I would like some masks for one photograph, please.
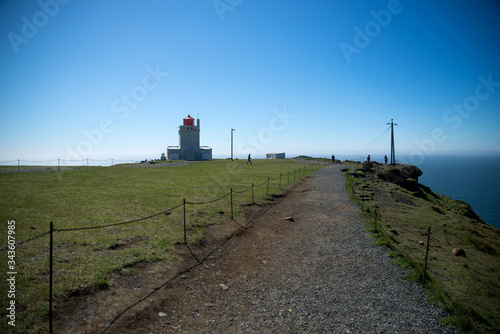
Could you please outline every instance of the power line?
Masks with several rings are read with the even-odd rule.
[[[352,155],[352,157],[354,157],[358,155],[362,152],[366,150],[366,148],[367,148],[371,145],[387,132],[392,127],[389,127],[386,129],[374,139],[369,143],[359,150]]]
[[[361,128],[368,127],[372,127],[379,126],[384,123],[378,123],[376,124],[363,125],[351,126],[340,127],[328,128],[317,128],[297,129],[287,129],[284,131],[289,132],[302,132],[315,131],[313,132],[322,131],[340,130],[347,129]],[[260,130],[255,130],[246,129],[237,131],[242,132],[255,132]]]

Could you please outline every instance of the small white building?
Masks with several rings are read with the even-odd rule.
[[[285,159],[285,154],[284,152],[282,153],[267,153],[266,155],[266,159]]]
[[[179,146],[167,146],[167,160],[212,160],[212,148],[205,146],[200,146],[200,120],[196,119],[198,124],[194,125],[194,119],[189,115],[183,119],[183,125],[179,125]]]

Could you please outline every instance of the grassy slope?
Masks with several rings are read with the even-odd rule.
[[[294,162],[289,160],[254,160],[254,166],[247,166],[245,161],[233,161],[223,160],[195,163],[181,167],[163,168],[133,168],[129,165],[119,165],[112,167],[94,167],[77,170],[0,174],[0,203],[1,235],[6,236],[8,220],[16,220],[16,237],[18,241],[27,239],[49,230],[49,222],[53,221],[56,229],[85,227],[117,223],[151,215],[182,204],[183,198],[190,202],[205,202],[227,194],[231,187],[236,191],[248,189],[252,183],[263,184],[268,177],[275,178],[290,172],[290,176],[282,176],[282,188],[286,188],[289,180],[293,184],[294,174],[298,181],[298,169],[311,164]],[[152,262],[168,259],[172,245],[183,241],[182,207],[169,214],[135,223],[100,229],[54,233],[55,297],[62,297],[79,290],[107,287],[106,277],[112,271],[142,262]],[[17,323],[16,330],[20,332],[45,330],[41,325],[48,317],[48,235],[20,247],[16,251],[17,278],[16,287]],[[210,205],[188,205],[188,224],[191,242],[198,240],[203,234],[202,226],[206,224],[220,224],[229,219],[230,206],[229,196]],[[251,202],[251,191],[241,194],[233,194],[235,204],[240,206]],[[266,184],[254,189],[256,201],[266,198]],[[1,305],[8,305],[6,285],[1,284]],[[270,193],[279,193],[279,179],[270,182]],[[7,252],[3,251],[0,256],[7,258]],[[4,282],[6,271],[2,270],[2,278]],[[2,306],[2,316],[5,317],[5,307]],[[2,320],[2,329],[7,324]],[[0,244],[6,244],[6,237]]]
[[[372,230],[382,243],[387,244],[395,250],[392,254],[398,254],[397,261],[413,268],[412,278],[422,281],[426,247],[419,242],[427,243],[427,229],[431,226],[431,234],[429,256],[430,281],[427,285],[430,298],[454,313],[447,322],[469,332],[497,332],[500,328],[500,231],[483,221],[472,213],[468,204],[454,200],[434,192],[427,187],[419,184],[419,196],[395,184],[381,180],[375,176],[361,174],[357,177],[347,176],[346,186],[356,202],[363,205],[365,213],[372,223]],[[452,250],[459,247],[465,250],[466,257],[457,257],[452,254]],[[452,297],[461,307],[457,307],[449,298]],[[375,208],[377,212],[377,224],[375,227]]]

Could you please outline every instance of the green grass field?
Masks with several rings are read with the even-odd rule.
[[[225,195],[234,188],[235,220],[241,215],[241,207],[252,202],[252,192],[236,193],[250,188],[253,183],[260,186],[254,188],[255,201],[265,201],[267,197],[267,181],[270,176],[269,194],[275,194],[292,184],[305,174],[304,166],[311,173],[311,164],[284,160],[254,160],[254,165],[246,165],[246,161],[215,160],[176,167],[134,168],[130,165],[118,165],[111,167],[95,167],[56,171],[9,173],[0,173],[1,200],[0,205],[2,245],[7,243],[7,222],[15,220],[15,241],[26,240],[48,231],[52,221],[55,229],[69,229],[121,223],[162,212],[180,205],[185,197],[187,202],[206,202]],[[110,227],[77,231],[59,231],[54,233],[54,294],[56,302],[77,291],[92,288],[108,288],[107,277],[112,271],[133,266],[139,263],[169,260],[173,245],[183,242],[183,215],[182,207],[162,215],[138,222]],[[45,332],[48,311],[49,236],[45,235],[35,240],[18,246],[15,253],[16,279],[16,323],[15,332]],[[189,242],[195,242],[203,236],[203,226],[224,223],[230,219],[230,196],[207,205],[187,205],[188,215]],[[1,294],[2,316],[5,320],[8,297],[7,285],[2,284]],[[1,263],[6,263],[8,252],[3,250]],[[13,329],[2,320],[1,330]],[[1,276],[4,283],[7,270],[3,267]],[[282,174],[280,189],[279,180]]]

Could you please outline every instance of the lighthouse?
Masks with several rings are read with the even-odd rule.
[[[197,160],[208,160],[212,159],[212,148],[205,146],[200,146],[200,120],[197,118],[195,126],[194,120],[196,120],[189,115],[183,119],[183,124],[179,126],[178,130],[179,136],[179,146],[167,146],[167,160],[188,160],[192,161]]]

